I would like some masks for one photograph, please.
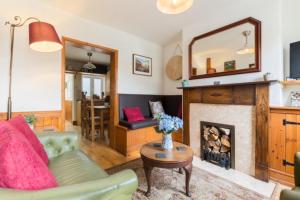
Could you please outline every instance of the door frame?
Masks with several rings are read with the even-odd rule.
[[[118,77],[118,50],[100,45],[95,44],[63,36],[62,38],[62,42],[63,46],[61,57],[62,63],[61,72],[62,76],[61,81],[61,93],[62,115],[62,130],[65,130],[65,71],[66,73],[65,66],[66,62],[65,61],[65,46],[66,42],[69,42],[84,46],[89,46],[95,48],[101,49],[104,53],[109,54],[111,57],[110,70],[111,70],[110,75],[110,109],[109,136],[110,146],[114,149],[116,144],[115,137],[115,129],[119,122],[119,106],[118,95],[117,91],[118,91],[117,85]]]

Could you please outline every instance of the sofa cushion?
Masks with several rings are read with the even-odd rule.
[[[156,120],[151,119],[153,118],[146,118],[145,120],[137,122],[129,122],[125,120],[120,120],[119,124],[122,126],[124,126],[130,129],[137,129],[147,127],[153,126],[157,126],[158,125],[158,121]]]
[[[0,187],[7,188],[11,188],[23,190],[35,190],[51,188],[58,186],[55,178],[49,170],[47,166],[33,148],[29,142],[21,132],[16,129],[11,125],[7,122],[0,122]]]
[[[164,111],[161,101],[157,101],[153,102],[154,101],[149,101],[150,108],[151,110],[152,116],[154,116],[158,114],[163,114],[164,112]]]
[[[139,107],[134,107],[130,108],[124,108],[123,110],[125,115],[128,122],[136,122],[145,120],[144,116],[143,116]]]
[[[32,146],[33,148],[36,152],[41,158],[45,163],[47,166],[48,164],[48,157],[46,151],[45,151],[43,146],[35,134],[26,122],[23,116],[19,116],[9,120],[9,122],[11,125],[22,133]]]
[[[106,177],[109,175],[103,170],[94,162],[87,157],[83,152],[79,150],[74,150],[76,151],[67,152],[57,157],[50,159],[49,168],[55,176],[59,186],[77,184],[89,181],[96,180]]]

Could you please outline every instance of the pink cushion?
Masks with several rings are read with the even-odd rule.
[[[134,122],[141,121],[145,120],[145,119],[141,112],[140,107],[133,107],[131,108],[124,108],[123,111],[126,117],[128,122]]]
[[[55,178],[41,158],[40,158],[24,135],[19,132],[18,130],[13,127],[7,122],[0,122],[0,187],[5,188],[10,188],[24,190],[35,190],[51,188],[58,186]]]
[[[22,115],[19,116],[14,118],[10,120],[9,121],[10,124],[20,132],[22,133],[32,146],[33,148],[36,152],[42,159],[45,163],[47,166],[49,161],[46,151],[45,153],[45,151],[43,146],[39,140],[36,135],[29,126]]]

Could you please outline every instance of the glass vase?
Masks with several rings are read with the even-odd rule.
[[[165,150],[169,150],[173,149],[173,147],[172,134],[163,134],[162,143],[162,148]]]

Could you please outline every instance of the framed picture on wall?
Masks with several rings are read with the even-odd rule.
[[[236,69],[236,61],[234,60],[230,61],[228,61],[224,63],[224,71],[231,71]]]
[[[134,54],[133,55],[133,74],[148,76],[152,76],[152,58],[143,56],[142,55]]]

